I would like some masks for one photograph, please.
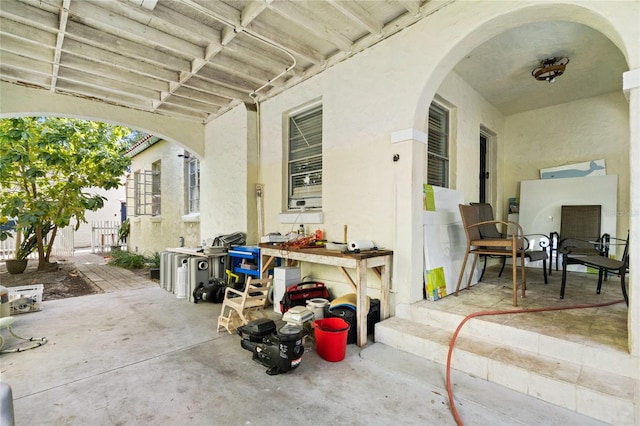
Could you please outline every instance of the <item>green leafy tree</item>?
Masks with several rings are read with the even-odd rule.
[[[104,206],[105,197],[88,192],[93,188],[113,189],[118,187],[131,159],[125,155],[128,144],[126,140],[131,131],[127,128],[89,121],[61,118],[22,117],[0,120],[0,221],[12,218],[16,219],[18,231],[24,231],[24,240],[34,237],[36,243],[32,250],[37,249],[39,256],[39,270],[48,269],[50,256],[58,228],[67,227],[75,217],[77,229],[82,222],[86,222],[85,212],[97,210]]]

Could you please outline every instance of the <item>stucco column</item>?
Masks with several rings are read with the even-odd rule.
[[[630,265],[640,265],[640,214],[640,170],[637,166],[640,162],[640,68],[623,73],[623,90],[629,102],[630,144],[629,150],[630,170],[630,249]],[[634,357],[640,357],[640,295],[639,291],[640,279],[640,274],[636,273],[631,269],[629,288],[628,332],[629,344],[629,350]]]
[[[394,132],[391,136],[395,167],[394,178],[394,247],[392,289],[392,315],[396,304],[401,303],[412,303],[423,299],[423,237],[422,214],[422,191],[425,149],[427,136],[424,132],[411,128]]]

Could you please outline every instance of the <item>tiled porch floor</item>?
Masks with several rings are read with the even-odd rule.
[[[499,266],[489,266],[486,271],[482,282],[460,291],[458,296],[451,295],[435,302],[425,301],[429,308],[464,315],[480,311],[527,309],[546,307],[563,307],[599,304],[620,300],[621,303],[600,307],[507,315],[484,316],[476,319],[494,322],[594,347],[602,346],[628,352],[627,307],[622,298],[619,276],[611,276],[603,283],[601,294],[596,294],[597,275],[578,272],[568,272],[565,299],[560,299],[561,271],[553,271],[548,280],[548,284],[544,284],[542,268],[526,268],[527,285],[525,298],[519,298],[517,308],[512,305],[511,266],[506,266],[502,276],[498,278]]]

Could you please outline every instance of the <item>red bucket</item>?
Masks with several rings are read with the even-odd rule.
[[[335,362],[343,360],[346,353],[346,347],[349,328],[349,324],[341,318],[332,317],[313,321],[316,349],[317,353],[326,361]]]

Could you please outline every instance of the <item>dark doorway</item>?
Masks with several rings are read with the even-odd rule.
[[[480,134],[479,171],[480,169],[479,178],[479,202],[483,203],[487,202],[487,189],[489,181],[490,175],[487,164],[488,140],[487,136],[482,133]]]

